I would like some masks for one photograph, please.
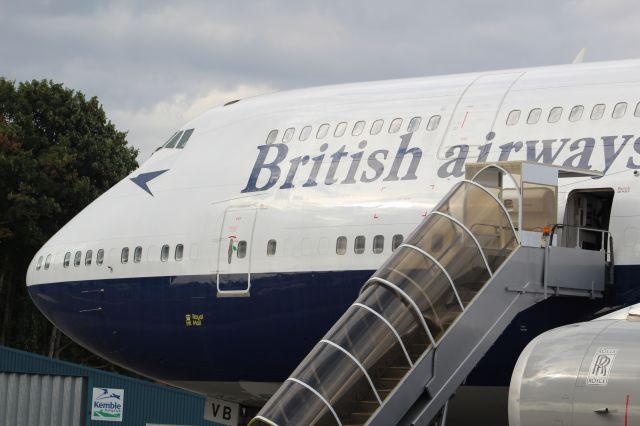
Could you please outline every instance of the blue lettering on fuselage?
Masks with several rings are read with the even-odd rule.
[[[365,156],[367,140],[362,140],[358,145],[359,151],[352,154],[346,150],[346,145],[343,145],[332,154],[328,155],[323,152],[327,149],[327,144],[323,144],[320,148],[320,155],[313,157],[309,155],[296,156],[285,163],[290,149],[285,143],[257,146],[259,152],[247,183],[241,193],[256,192],[268,190],[279,183],[281,177],[285,176],[284,180],[278,189],[289,189],[295,186],[293,182],[297,174],[305,173],[306,180],[300,187],[312,187],[320,185],[351,184],[358,182],[370,183],[379,179],[383,176],[390,151],[385,149],[377,149]],[[400,143],[391,163],[389,173],[381,180],[386,181],[395,181],[414,180],[418,178],[416,173],[423,154],[422,150],[418,147],[409,147],[413,133],[408,133],[400,137]],[[349,163],[346,176],[339,176],[339,166],[343,160]],[[329,158],[328,167],[324,174],[324,179],[320,178],[321,167],[325,158]],[[400,172],[405,164],[407,171]],[[283,173],[285,167],[287,171]]]
[[[378,149],[367,152],[367,140],[360,141],[354,154],[349,152],[344,144],[331,154],[326,153],[329,144],[324,143],[319,147],[320,153],[299,155],[289,159],[289,146],[283,143],[257,146],[258,153],[246,186],[240,192],[245,193],[265,191],[272,188],[281,189],[295,188],[295,177],[306,179],[300,187],[307,187],[354,184],[358,182],[369,183],[381,180],[385,182],[418,180],[417,172],[424,153],[418,146],[410,146],[413,132],[400,136],[400,143],[394,155],[388,149]],[[498,145],[493,142],[495,135],[491,134],[486,143],[478,146],[463,144],[449,146],[444,153],[444,162],[438,167],[437,174],[438,178],[461,177],[472,150],[477,150],[477,154],[473,159],[477,162],[515,160],[513,153],[521,153],[519,158],[546,164],[553,164],[583,169],[593,169],[592,158],[595,150],[602,150],[604,163],[600,169],[606,174],[623,150],[636,137],[631,134],[615,136],[585,137],[573,140],[568,138],[537,140],[514,141]],[[625,164],[628,169],[640,169],[640,160],[629,155]],[[640,154],[640,138],[636,138],[633,144],[633,154]],[[496,153],[497,159],[488,159],[490,153]],[[340,164],[349,164],[341,169]]]

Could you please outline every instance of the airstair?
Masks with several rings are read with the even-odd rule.
[[[603,297],[612,255],[611,239],[606,231],[553,226],[557,219],[558,179],[563,177],[598,176],[596,172],[549,166],[525,161],[467,165],[466,179],[456,185],[362,288],[359,297],[276,392],[249,425],[340,425],[440,425],[445,423],[448,400],[517,314],[545,298],[558,295],[595,298]],[[585,233],[590,242],[588,250],[580,245],[580,236]]]

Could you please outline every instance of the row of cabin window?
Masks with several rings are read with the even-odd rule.
[[[614,106],[611,117],[615,119],[623,118],[626,113],[628,105],[626,102],[619,102]],[[570,111],[568,119],[571,123],[578,121],[583,117],[584,105],[575,105]],[[590,115],[590,120],[599,120],[604,116],[606,104],[596,104],[592,109]],[[542,115],[542,108],[535,108],[529,111],[526,122],[528,124],[534,124],[538,123]],[[560,121],[563,111],[563,107],[555,107],[550,110],[546,122],[553,123]],[[521,115],[521,110],[513,110],[507,115],[506,125],[513,126],[519,123]],[[640,102],[635,106],[634,117],[640,117]]]
[[[184,251],[184,247],[182,243],[175,246],[174,258],[177,262],[183,260]],[[165,262],[168,260],[170,252],[170,245],[163,245],[161,251],[161,261]],[[142,247],[139,246],[134,249],[133,259],[134,263],[140,263],[142,258]],[[90,266],[93,261],[93,250],[86,250],[84,261],[85,266]],[[104,249],[98,249],[96,256],[96,265],[101,266],[104,261]],[[121,252],[121,263],[128,263],[129,257],[129,247],[124,247]],[[74,255],[73,265],[76,267],[82,263],[82,251],[76,251]],[[67,252],[64,257],[63,262],[63,267],[66,268],[70,266],[71,262],[71,252]],[[48,254],[44,263],[44,268],[45,270],[49,269],[51,261],[51,254]],[[36,270],[40,270],[43,265],[43,256],[40,256],[37,262]]]
[[[378,254],[384,251],[384,235],[374,235],[372,250],[374,254]],[[365,250],[366,240],[366,236],[357,236],[354,241],[354,254],[363,254]],[[341,255],[345,255],[347,251],[347,237],[343,236],[337,237],[336,248],[336,254]],[[237,249],[237,257],[242,258],[246,257],[247,249],[247,242],[243,240],[238,242]],[[270,239],[267,244],[267,256],[272,256],[276,255],[277,243],[275,239]],[[403,235],[397,234],[392,237],[392,251],[394,251],[403,243]]]
[[[375,235],[373,241],[372,250],[374,254],[381,254],[384,250],[384,235]],[[354,254],[362,254],[365,252],[366,240],[365,236],[360,235],[355,237],[354,244]],[[347,251],[347,237],[343,236],[337,237],[336,246],[336,254],[341,255],[345,255]],[[401,234],[397,234],[392,237],[392,251],[394,251],[403,243],[403,237]]]
[[[373,120],[368,134],[375,135],[380,134],[384,126],[384,119]],[[434,115],[429,118],[426,127],[426,131],[435,131],[439,126],[441,119],[441,115]],[[409,121],[406,131],[411,133],[418,130],[422,122],[422,117],[416,116]],[[395,118],[390,123],[388,129],[388,133],[392,134],[397,133],[401,130],[403,118]],[[352,136],[361,136],[366,126],[366,121],[356,121],[351,131]],[[334,137],[341,137],[345,135],[348,126],[348,122],[341,122],[336,125],[333,134]],[[319,126],[315,135],[316,139],[324,139],[329,133],[330,125],[326,123]],[[295,127],[290,127],[285,130],[282,137],[281,142],[287,143],[294,139]],[[303,141],[307,140],[311,135],[313,127],[309,125],[302,128],[297,139]],[[266,144],[271,144],[276,143],[279,131],[275,129],[269,132],[266,140]]]

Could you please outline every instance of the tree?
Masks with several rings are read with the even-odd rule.
[[[41,315],[29,298],[25,284],[26,271],[30,261],[36,252],[56,231],[93,200],[136,168],[137,150],[127,145],[126,134],[117,130],[109,120],[96,97],[87,100],[83,94],[51,81],[32,81],[18,84],[0,77],[0,305],[3,309],[0,315],[0,343],[43,354],[60,355],[61,349],[67,349],[71,358],[88,357],[87,353],[74,346]]]

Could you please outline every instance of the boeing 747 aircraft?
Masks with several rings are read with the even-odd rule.
[[[159,381],[251,406],[262,405],[359,294],[360,288],[463,175],[467,164],[520,160],[604,173],[561,180],[557,223],[611,232],[615,256],[614,283],[603,298],[549,298],[518,315],[465,381],[466,387],[507,387],[519,353],[537,335],[555,327],[591,318],[640,301],[640,184],[640,59],[351,84],[289,91],[235,101],[212,109],[182,127],[138,169],[88,206],[38,250],[28,270],[27,283],[31,298],[53,324],[84,347],[121,366]],[[596,239],[582,244],[602,245]]]

